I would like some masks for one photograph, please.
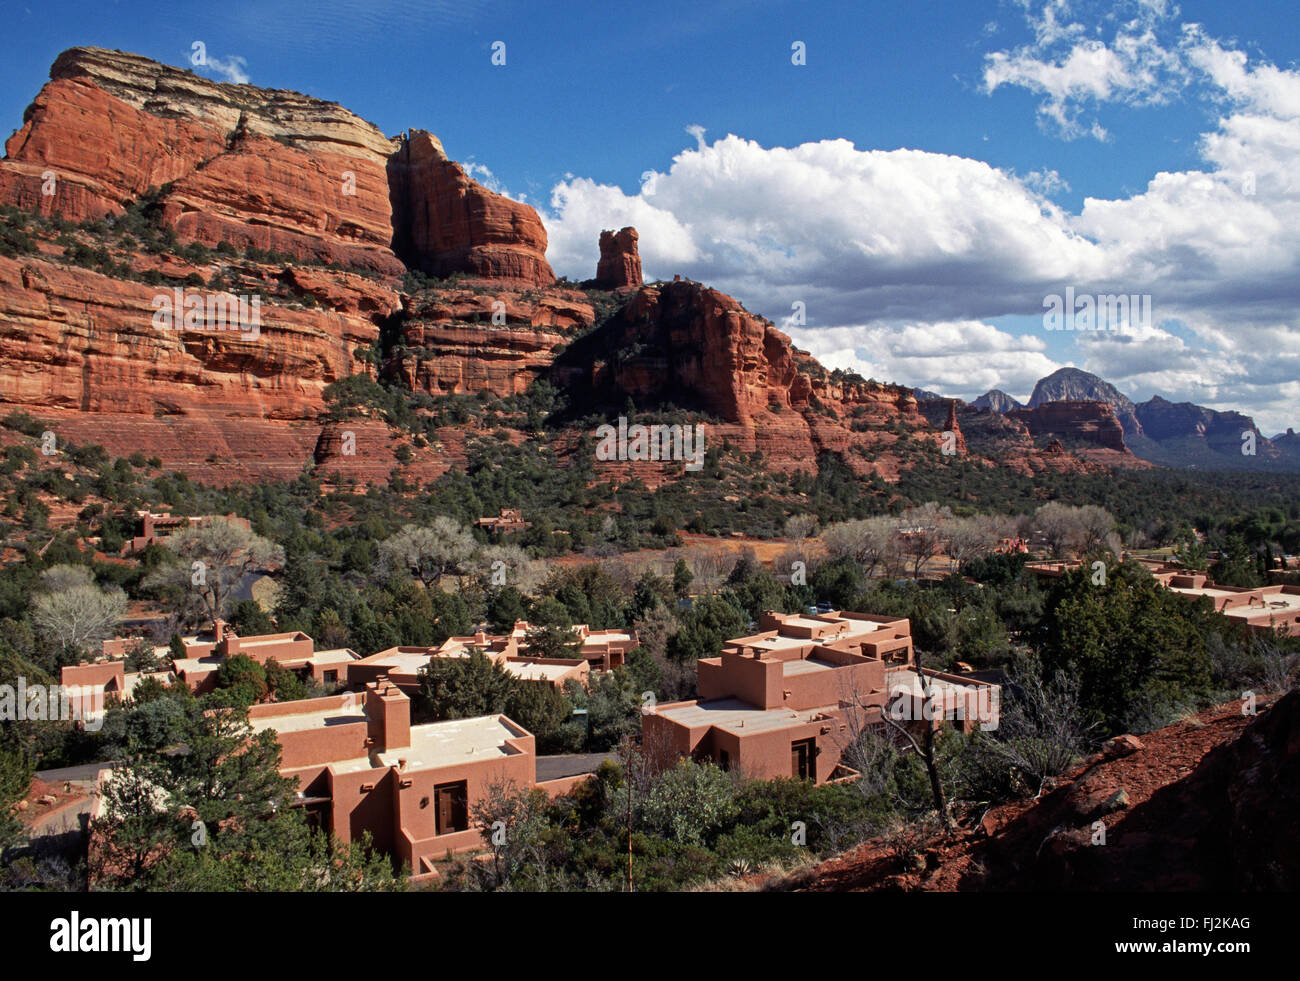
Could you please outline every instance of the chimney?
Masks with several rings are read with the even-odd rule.
[[[240,643],[238,635],[224,620],[216,619],[214,623],[214,633],[218,639],[216,646],[216,654],[226,658],[232,657],[240,653]]]
[[[367,684],[365,696],[365,711],[367,718],[367,731],[380,753],[410,746],[410,699],[385,676],[375,681]]]

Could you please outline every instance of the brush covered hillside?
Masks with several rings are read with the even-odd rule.
[[[839,857],[804,870],[781,886],[819,891],[865,890],[982,891],[1017,890],[1148,891],[1291,891],[1300,886],[1300,840],[1280,829],[1294,829],[1300,821],[1300,692],[1294,691],[1256,706],[1257,715],[1245,714],[1240,700],[1210,708],[1142,736],[1122,735],[1059,777],[1048,780],[1037,797],[986,807],[970,806],[956,830],[948,835],[916,833],[874,839]]]
[[[340,482],[422,485],[470,466],[476,440],[517,447],[528,443],[563,467],[594,468],[593,479],[627,480],[627,463],[591,461],[588,443],[594,427],[632,409],[640,419],[704,423],[709,447],[751,462],[756,473],[816,475],[829,467],[867,482],[886,501],[901,475],[921,468],[954,467],[1037,475],[1100,473],[1112,465],[1141,465],[1102,425],[1080,428],[1076,446],[1014,418],[957,461],[940,453],[942,427],[926,419],[910,389],[828,371],[737,300],[693,281],[642,284],[634,229],[605,236],[597,278],[581,284],[557,280],[546,260],[547,233],[533,208],[485,189],[450,158],[435,135],[416,128],[391,138],[341,106],[292,92],[213,82],[135,55],[95,48],[72,48],[59,56],[0,159],[0,413],[18,410],[47,422],[66,442],[101,445],[114,457],[142,451],[194,479],[213,484],[293,479],[305,471]],[[154,327],[157,296],[176,290],[257,298],[261,322],[257,331]],[[653,487],[683,477],[680,463],[637,467],[638,477]]]

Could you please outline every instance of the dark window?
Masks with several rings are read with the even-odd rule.
[[[730,758],[728,750],[720,750],[719,757],[719,763],[722,770],[729,771],[730,767]]]
[[[441,835],[468,830],[467,781],[460,781],[435,786],[436,812],[436,834]]]
[[[336,670],[328,670],[324,672],[324,682],[327,684],[332,684],[337,682],[338,674]]]

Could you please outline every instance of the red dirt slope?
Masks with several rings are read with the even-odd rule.
[[[1237,701],[1211,708],[1190,719],[1140,737],[1137,749],[1118,747],[1092,757],[1064,776],[1037,801],[1019,801],[967,815],[961,828],[930,843],[908,864],[882,840],[875,839],[799,877],[804,888],[814,891],[872,890],[973,891],[1026,890],[1120,891],[1294,890],[1300,881],[1300,690],[1259,705],[1257,717],[1243,716]],[[1105,843],[1093,844],[1096,820],[1105,824]]]

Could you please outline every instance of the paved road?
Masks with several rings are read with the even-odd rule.
[[[593,773],[605,760],[615,760],[615,753],[590,753],[588,754],[571,754],[537,757],[536,762],[536,780],[543,782],[586,773]]]

